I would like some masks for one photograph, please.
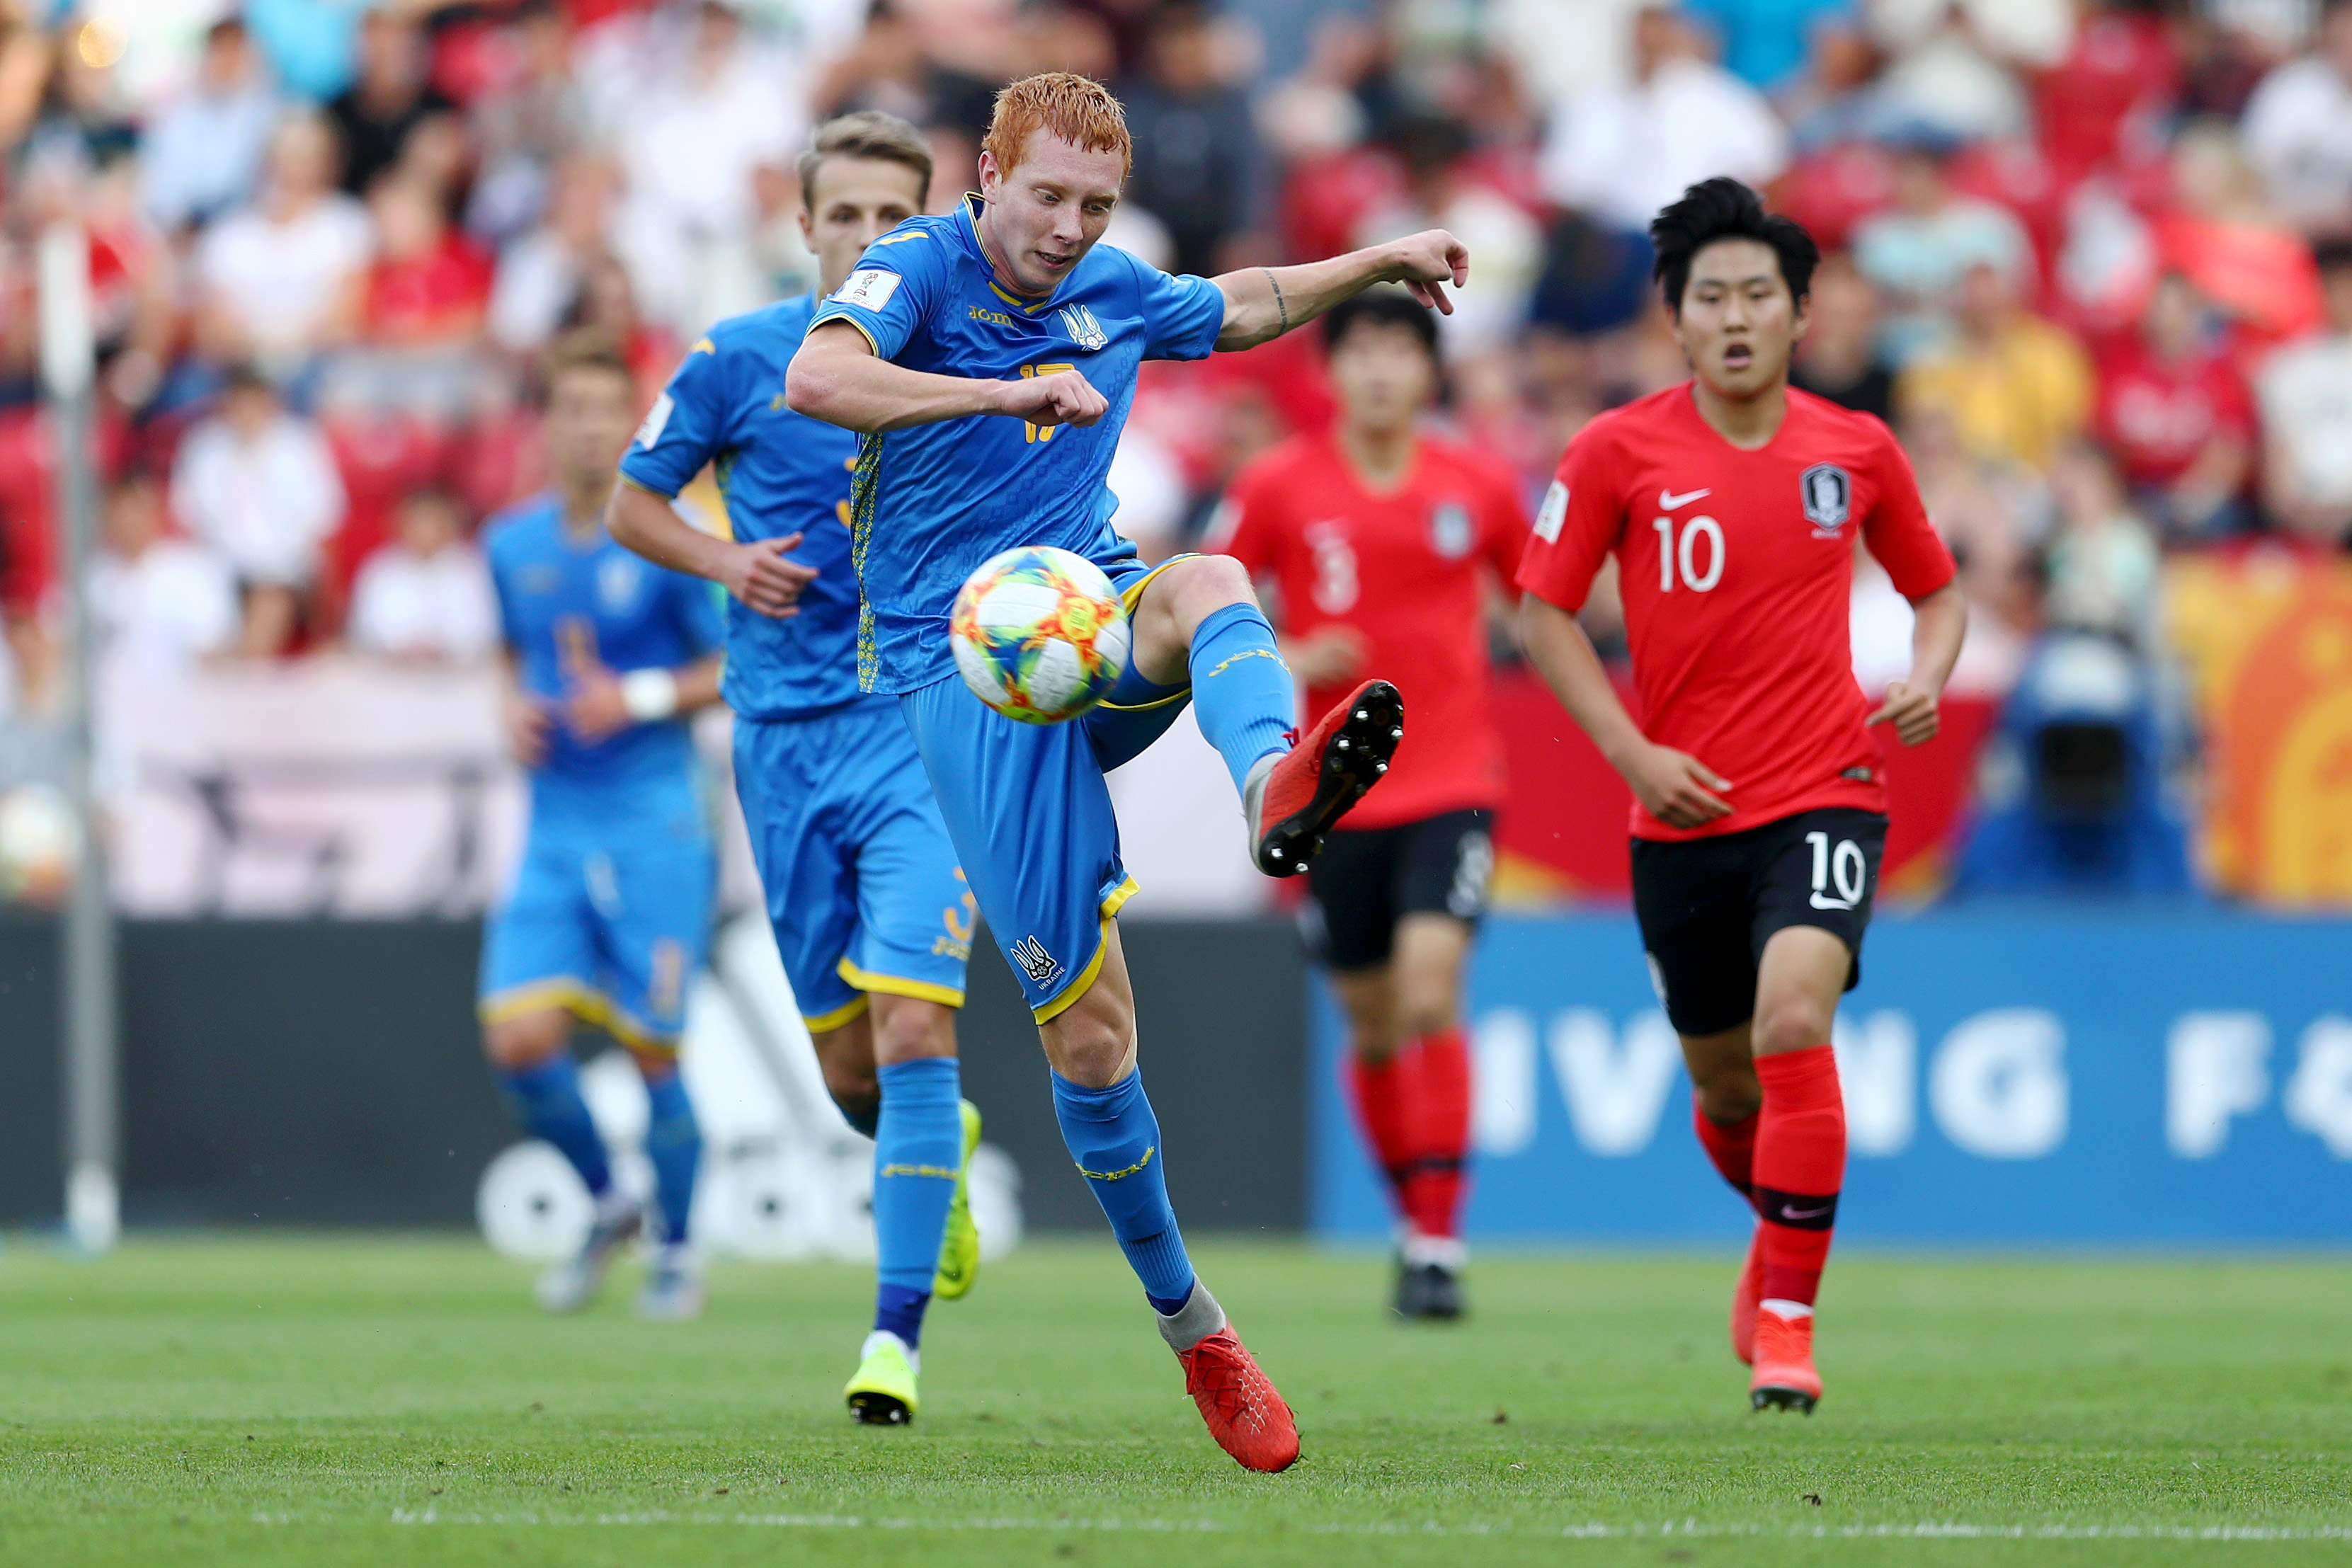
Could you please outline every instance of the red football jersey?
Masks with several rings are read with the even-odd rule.
[[[1643,730],[1652,741],[1686,752],[1728,781],[1733,812],[1697,829],[1672,828],[1635,804],[1632,830],[1641,839],[1680,840],[1745,831],[1817,807],[1886,810],[1877,748],[1864,723],[1872,708],[1852,673],[1849,623],[1853,537],[1859,532],[1900,591],[1915,601],[1952,580],[1955,563],[1927,518],[1908,462],[1884,423],[1791,388],[1786,419],[1769,444],[1751,453],[1733,446],[1703,420],[1687,382],[1595,418],[1570,443],[1518,572],[1522,589],[1570,612],[1580,609],[1605,555],[1615,552]]]
[[[2221,434],[2251,443],[2256,420],[2251,395],[2239,373],[2221,353],[2208,353],[2177,365],[2162,361],[2135,338],[2111,354],[2102,366],[2096,421],[2098,433],[2115,453],[2126,482],[2134,486],[2162,486],[2173,483],[2192,465],[2209,441]]]
[[[1367,646],[1363,674],[1393,682],[1403,699],[1406,732],[1387,777],[1345,820],[1351,829],[1392,826],[1453,810],[1500,806],[1506,791],[1503,745],[1494,715],[1484,611],[1487,580],[1509,591],[1531,526],[1511,475],[1502,464],[1465,447],[1423,437],[1404,482],[1391,494],[1371,493],[1359,479],[1333,436],[1287,441],[1237,475],[1212,543],[1278,587],[1280,630],[1297,638],[1336,624],[1354,629]],[[1310,718],[1347,695],[1349,686],[1307,691]]]

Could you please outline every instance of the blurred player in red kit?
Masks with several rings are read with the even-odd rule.
[[[1439,387],[1436,326],[1406,295],[1362,293],[1325,316],[1326,340],[1339,415],[1328,434],[1295,440],[1265,455],[1235,480],[1215,547],[1241,559],[1268,590],[1283,650],[1314,713],[1323,711],[1374,668],[1394,682],[1413,721],[1379,791],[1354,810],[1309,869],[1308,928],[1349,1019],[1349,1087],[1373,1157],[1385,1176],[1402,1224],[1394,1309],[1403,1318],[1452,1319],[1462,1314],[1460,1222],[1470,1130],[1471,1071],[1461,1020],[1462,974],[1493,867],[1493,819],[1505,793],[1503,744],[1492,709],[1486,641],[1487,598],[1510,585],[1531,527],[1509,471],[1493,459],[1422,434],[1417,425]]]
[[[1805,231],[1737,182],[1719,177],[1693,187],[1652,224],[1658,280],[1695,379],[1597,418],[1572,440],[1519,570],[1528,651],[1562,703],[1633,789],[1633,874],[1636,915],[1651,970],[1695,1084],[1695,1128],[1713,1164],[1755,1207],[1759,1223],[1732,1309],[1734,1350],[1753,1366],[1751,1404],[1811,1411],[1822,1389],[1812,1358],[1813,1299],[1829,1249],[1844,1163],[1846,1125],[1830,1034],[1839,995],[1855,984],[1887,827],[1878,751],[1865,727],[1886,722],[1907,746],[1936,734],[1938,698],[1963,642],[1967,616],[1949,554],[1928,522],[1909,465],[1884,423],[1787,386],[1818,249]],[[1853,676],[1847,624],[1856,533],[1916,609],[1912,670],[1873,706]],[[1575,619],[1604,556],[1615,554],[1642,722],[1629,716]]]

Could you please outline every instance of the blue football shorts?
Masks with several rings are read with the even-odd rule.
[[[1145,749],[1166,730],[1191,699],[1190,685],[1161,687],[1143,679],[1131,665],[1107,699],[1076,721],[1032,726],[992,711],[954,674],[899,697],[950,838],[982,910],[1040,1024],[1058,1015],[1083,996],[1101,968],[1111,919],[1138,887],[1121,863],[1118,826],[1105,776]],[[1131,613],[1150,580],[1173,560],[1148,570],[1136,561],[1108,568]]]
[[[670,831],[588,833],[532,829],[510,895],[488,925],[482,962],[478,1009],[485,1023],[552,1008],[563,1009],[641,1050],[673,1050],[684,1029],[687,989],[708,956],[717,876],[715,851],[699,818]]]
[[[868,696],[805,718],[736,721],[735,774],[781,958],[809,1030],[817,1034],[857,1018],[877,991],[961,1006],[976,909],[898,703],[889,696]]]

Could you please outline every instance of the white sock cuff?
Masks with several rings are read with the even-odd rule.
[[[1181,1354],[1227,1326],[1223,1309],[1198,1279],[1183,1307],[1173,1314],[1155,1314],[1160,1331],[1171,1349]]]
[[[1400,1245],[1401,1257],[1408,1267],[1435,1266],[1450,1270],[1459,1270],[1466,1265],[1467,1258],[1466,1245],[1458,1238],[1436,1237],[1408,1232]]]
[[[861,1345],[860,1361],[872,1354],[878,1342],[886,1341],[898,1345],[905,1354],[911,1369],[919,1374],[919,1352],[906,1345],[901,1337],[886,1330],[877,1330],[870,1332]]]
[[[1766,1299],[1759,1302],[1760,1310],[1772,1312],[1785,1320],[1794,1320],[1811,1317],[1815,1310],[1811,1304],[1780,1299]]]

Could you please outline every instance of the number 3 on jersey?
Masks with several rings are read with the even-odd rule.
[[[1684,585],[1694,591],[1705,592],[1716,587],[1721,579],[1725,561],[1725,544],[1721,527],[1712,516],[1697,515],[1685,520],[1677,541],[1675,518],[1660,514],[1652,522],[1659,536],[1661,591],[1674,591],[1677,567]],[[1702,539],[1705,558],[1704,571],[1698,570]]]
[[[1078,367],[1072,363],[1041,363],[1020,366],[1020,373],[1025,380],[1064,372],[1075,372]],[[1048,442],[1061,425],[1055,424],[1040,425],[1034,423],[1024,421],[1024,441],[1028,443]]]

